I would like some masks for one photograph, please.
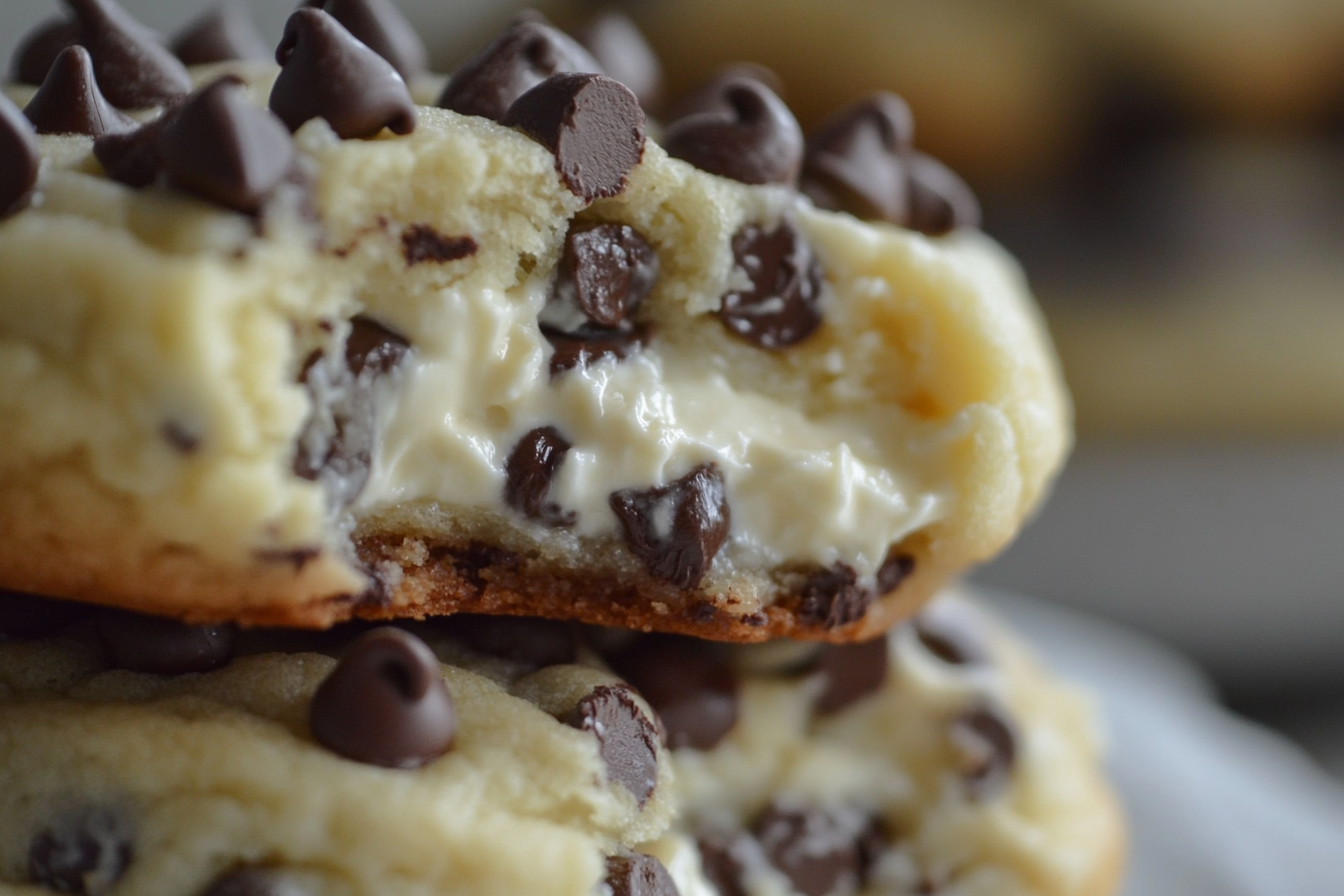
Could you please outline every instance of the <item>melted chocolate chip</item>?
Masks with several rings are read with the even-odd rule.
[[[817,659],[816,668],[823,684],[815,704],[816,711],[823,715],[831,715],[880,690],[886,680],[889,664],[888,642],[885,636],[867,642],[826,646]]]
[[[134,130],[115,134],[105,134],[95,139],[93,150],[95,156],[111,179],[138,189],[150,185],[162,170],[163,164],[159,143],[164,130],[174,117],[174,110],[170,109],[160,117]]]
[[[791,221],[785,219],[773,230],[768,232],[755,225],[748,225],[733,236],[732,245],[737,266],[746,274],[751,286],[748,290],[731,290],[723,296],[719,317],[730,332],[764,349],[777,350],[799,343],[815,332],[822,322],[820,307],[823,275],[809,245]]]
[[[542,324],[563,332],[576,332],[586,327],[619,328],[631,316],[656,283],[659,271],[658,256],[641,234],[629,225],[597,224],[572,227],[567,236],[555,286],[541,317]]]
[[[530,518],[550,527],[569,527],[577,523],[577,513],[564,510],[559,504],[547,500],[553,481],[566,454],[572,446],[555,427],[548,426],[531,430],[515,445],[506,462],[505,500],[510,507]]]
[[[854,813],[833,812],[822,809],[787,809],[773,804],[756,820],[753,830],[771,864],[788,877],[795,890],[804,896],[826,896],[839,893],[854,893],[866,877],[865,855],[859,843],[870,824],[869,819]]]
[[[310,730],[317,741],[339,755],[358,762],[392,768],[419,768],[448,751],[454,743],[457,716],[435,655],[421,640],[398,628],[381,627],[365,634],[355,641],[312,697],[309,713]]]
[[[640,30],[628,16],[618,10],[610,9],[601,13],[587,24],[577,35],[579,41],[590,51],[605,74],[627,86],[636,96],[645,109],[655,109],[661,92],[662,80],[661,66],[657,56]]]
[[[387,61],[359,41],[328,13],[313,8],[302,8],[291,14],[275,56],[282,68],[270,95],[270,107],[293,132],[312,118],[322,117],[342,139],[374,137],[386,127],[398,134],[408,134],[415,129],[417,114],[405,81]]]
[[[500,120],[502,124],[517,128],[550,150],[555,156],[556,169],[568,189],[586,202],[618,195],[626,189],[629,172],[641,161],[645,140],[645,116],[634,95],[617,81],[596,74],[566,73],[551,76],[518,98]]]
[[[11,68],[11,77],[19,83],[39,85],[44,81],[51,66],[60,52],[78,41],[78,24],[65,16],[57,16],[43,22],[23,38],[15,52]]]
[[[744,832],[729,834],[706,832],[698,836],[696,841],[701,861],[702,872],[721,896],[749,896],[744,879],[746,870],[751,864],[751,854],[759,851],[759,846],[750,835]]]
[[[38,833],[29,844],[27,863],[28,879],[35,884],[58,892],[80,894],[84,896],[106,896],[122,876],[133,860],[133,849],[130,826],[121,815],[106,809],[93,809],[63,821]]]
[[[912,555],[905,553],[897,546],[893,546],[875,576],[878,596],[884,596],[896,590],[914,570],[916,561]]]
[[[37,182],[41,165],[40,146],[35,129],[21,111],[7,97],[0,93],[0,217],[8,216],[25,207]]]
[[[100,86],[111,103],[122,109],[146,108],[167,103],[188,93],[193,85],[185,68],[160,41],[158,35],[141,25],[112,0],[65,0],[76,18],[79,28],[77,43],[87,48]]]
[[[624,529],[627,544],[635,555],[645,562],[649,574],[684,589],[697,588],[727,536],[730,526],[730,512],[723,478],[716,464],[702,464],[668,485],[644,490],[628,489],[611,493],[609,503]]]
[[[351,319],[351,330],[346,342],[345,357],[348,369],[358,377],[388,374],[400,364],[410,351],[410,344],[404,337],[366,316],[360,315]]]
[[[873,94],[841,110],[830,118],[808,139],[803,172],[803,188],[821,207],[847,211],[862,219],[883,219],[899,225],[906,223],[910,204],[908,177],[914,120],[907,104],[894,94],[882,92]]]
[[[980,224],[980,207],[974,193],[959,176],[936,159],[921,153],[913,153],[910,162],[910,205],[909,228],[935,237],[959,228],[977,228]]]
[[[662,144],[670,156],[683,160],[707,172],[749,184],[796,184],[803,156],[804,141],[800,127],[787,106],[767,86],[751,77],[735,76],[717,83],[717,95],[703,98],[704,107],[669,124],[664,133]]]
[[[607,870],[606,885],[610,888],[611,896],[679,896],[678,888],[660,861],[653,856],[632,853],[627,855],[608,857],[606,865]]]
[[[805,624],[829,630],[856,622],[863,617],[874,598],[872,591],[859,583],[855,569],[838,561],[831,568],[817,571],[804,582],[801,591],[798,615]]]
[[[408,266],[414,266],[423,263],[445,263],[473,256],[479,250],[476,241],[470,236],[453,237],[442,234],[428,224],[415,224],[407,226],[402,234],[402,252]]]
[[[424,44],[415,30],[390,0],[306,0],[305,6],[321,9],[329,14],[355,37],[391,64],[406,81],[424,73],[427,66],[427,52]]]
[[[961,772],[969,794],[974,800],[987,800],[1001,794],[1009,783],[1016,759],[1017,739],[1012,723],[996,708],[986,705],[967,710],[952,721],[949,733],[951,743],[961,760]]]
[[[630,688],[623,686],[599,686],[581,700],[564,722],[569,726],[594,733],[598,741],[599,751],[607,770],[608,779],[626,788],[635,797],[640,808],[645,805],[657,783],[658,760],[657,753],[658,734],[653,724],[632,697]]]
[[[214,881],[201,896],[307,896],[307,890],[277,869],[260,866],[246,866],[226,873]]]
[[[983,665],[989,662],[990,654],[986,645],[973,629],[972,620],[948,607],[936,603],[926,609],[911,622],[913,629],[924,648],[944,662],[950,665]]]
[[[238,633],[232,624],[188,625],[176,620],[114,610],[102,610],[95,618],[95,626],[108,663],[115,668],[160,675],[175,675],[204,672],[226,665],[233,657]]]
[[[294,155],[293,143],[284,125],[272,114],[250,102],[243,84],[234,78],[221,78],[192,95],[163,127],[157,148],[170,183],[179,189],[230,209],[254,214],[291,168]]]
[[[602,72],[601,67],[580,44],[548,24],[539,17],[516,20],[491,43],[462,65],[452,77],[436,105],[462,114],[480,116],[499,121],[518,98],[550,76],[565,72]]]
[[[129,131],[136,127],[135,121],[112,106],[100,91],[89,52],[81,46],[71,46],[62,51],[53,63],[43,83],[23,111],[39,134],[78,134],[96,137],[103,134]]]
[[[220,0],[175,35],[170,44],[172,51],[185,65],[201,65],[234,60],[264,60],[270,57],[270,50],[257,31],[244,0]]]
[[[564,333],[543,325],[542,333],[553,348],[550,364],[550,375],[555,377],[571,369],[585,367],[607,357],[621,360],[639,351],[647,337],[646,331],[638,327],[627,330],[608,330],[594,327],[582,329],[573,333]]]
[[[0,638],[30,639],[43,637],[67,626],[88,613],[86,605],[17,592],[0,590]]]
[[[572,629],[565,623],[559,621],[532,617],[514,617],[461,614],[444,618],[438,624],[449,633],[466,642],[472,649],[538,670],[548,666],[574,663],[578,655],[578,641]]]
[[[681,636],[649,635],[639,638],[609,658],[612,668],[638,690],[658,715],[666,732],[668,745],[674,749],[687,748],[707,750],[717,745],[736,724],[738,713],[738,680],[727,657],[715,644]]]

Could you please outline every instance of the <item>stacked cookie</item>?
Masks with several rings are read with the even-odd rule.
[[[1067,402],[1033,304],[1012,261],[975,229],[975,200],[951,171],[913,149],[909,112],[895,96],[870,96],[807,137],[757,70],[731,69],[652,123],[632,90],[656,85],[636,32],[603,26],[583,46],[534,15],[521,17],[447,80],[423,71],[423,50],[390,5],[369,0],[307,4],[290,18],[271,65],[234,7],[218,9],[167,46],[108,0],[70,1],[70,12],[24,42],[6,98],[0,107],[0,410],[9,425],[0,461],[0,677],[0,879],[19,887],[91,894],[622,893],[1106,892],[1115,876],[1120,835],[1084,707],[972,610],[953,602],[904,625],[958,570],[997,551],[1036,504],[1068,444]]]

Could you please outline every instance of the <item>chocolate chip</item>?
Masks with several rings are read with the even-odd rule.
[[[81,46],[71,46],[62,51],[52,65],[43,83],[24,109],[24,113],[39,134],[78,134],[96,137],[103,134],[130,131],[136,127],[135,121],[109,104],[100,90],[88,51]]]
[[[160,432],[165,441],[178,452],[184,455],[191,455],[198,451],[202,441],[200,436],[179,422],[170,420],[164,423],[160,428]]]
[[[470,236],[453,237],[442,234],[428,224],[412,224],[404,229],[402,235],[402,252],[408,266],[414,266],[426,262],[445,263],[473,256],[479,250],[476,241]]]
[[[425,72],[427,65],[427,51],[418,34],[390,0],[308,0],[302,5],[321,9],[329,14],[355,37],[391,64],[406,81]]]
[[[22,112],[4,94],[0,92],[0,217],[11,215],[26,206],[38,179],[41,165],[41,152],[35,129]]]
[[[552,346],[553,352],[549,367],[551,376],[555,377],[571,369],[586,367],[606,357],[621,360],[639,351],[647,337],[646,331],[638,327],[628,330],[606,330],[599,328],[585,328],[573,333],[564,333],[542,325],[542,334]]]
[[[657,783],[658,761],[657,750],[658,736],[655,727],[632,697],[630,688],[623,686],[599,686],[581,700],[565,721],[568,726],[595,733],[609,780],[619,783],[633,795],[641,808],[646,804]]]
[[[825,121],[807,142],[801,186],[821,207],[847,211],[862,219],[885,220],[900,225],[906,223],[910,205],[908,178],[914,120],[907,104],[895,94],[880,91],[846,107]]]
[[[759,846],[750,835],[744,832],[725,834],[714,832],[706,832],[698,835],[696,841],[701,861],[702,872],[721,896],[749,896],[745,883],[746,869],[752,865],[753,854],[759,852]]]
[[[351,330],[346,342],[345,357],[348,369],[358,377],[386,375],[400,365],[410,351],[409,341],[402,336],[367,316],[358,315],[351,320]]]
[[[727,656],[717,645],[685,637],[666,635],[648,635],[640,638],[608,658],[613,669],[636,688],[658,715],[666,732],[668,745],[673,748],[713,749],[736,724],[738,714],[738,681]]]
[[[889,664],[888,639],[884,636],[870,641],[851,644],[826,645],[816,662],[817,673],[822,681],[822,690],[815,702],[816,711],[823,715],[835,714],[865,697],[878,692],[886,681]]]
[[[188,625],[176,620],[115,610],[102,610],[95,616],[95,626],[108,663],[115,668],[160,675],[174,675],[205,672],[226,665],[233,657],[238,633],[232,624]]]
[[[662,71],[658,58],[641,31],[628,16],[618,10],[608,9],[586,24],[577,35],[578,39],[592,54],[600,66],[600,71],[623,84],[631,90],[645,109],[653,109],[657,105],[662,85]]]
[[[657,282],[659,271],[658,256],[641,234],[631,226],[616,224],[597,224],[572,227],[567,235],[554,289],[541,316],[542,324],[562,332],[575,332],[590,326],[614,329],[625,323]]]
[[[342,139],[374,137],[386,127],[403,136],[414,130],[418,115],[404,80],[386,60],[357,40],[328,13],[313,8],[302,8],[291,14],[275,56],[282,67],[270,95],[270,107],[293,132],[312,118],[322,117]]]
[[[970,796],[976,800],[988,800],[1000,794],[1007,788],[1016,760],[1017,740],[1013,725],[997,708],[986,705],[966,710],[952,721],[949,732],[951,744],[960,758],[960,770]]]
[[[187,65],[202,65],[234,60],[264,60],[269,58],[270,50],[257,31],[244,0],[219,0],[215,4],[187,25],[173,37],[170,47],[180,61]]]
[[[913,629],[924,648],[944,662],[950,665],[983,665],[989,663],[990,655],[988,648],[972,629],[972,620],[948,607],[936,603],[926,609],[911,622]]]
[[[174,110],[168,109],[162,116],[131,131],[103,135],[95,139],[93,150],[95,156],[111,179],[138,189],[151,185],[164,165],[158,144],[164,130],[174,117]]]
[[[829,630],[856,622],[863,617],[874,598],[872,591],[859,583],[855,569],[838,560],[831,568],[816,571],[806,579],[801,589],[798,615],[805,624]]]
[[[515,21],[487,46],[464,63],[450,79],[436,105],[462,114],[480,116],[499,121],[518,98],[550,76],[564,72],[602,72],[601,67],[581,45],[538,17]]]
[[[80,894],[84,896],[107,896],[134,859],[130,824],[119,814],[109,809],[93,809],[70,817],[36,834],[29,845],[27,864],[28,879],[35,884],[57,892]]]
[[[784,84],[778,74],[766,66],[748,62],[739,62],[723,67],[709,80],[690,92],[681,96],[666,110],[664,121],[674,121],[712,109],[721,103],[724,86],[737,79],[747,78],[763,84],[779,97],[783,98]]]
[[[192,82],[185,68],[160,41],[158,35],[138,23],[112,0],[66,0],[79,25],[78,43],[86,48],[91,56],[98,82],[111,104],[123,109],[145,108],[167,103],[191,91]]]
[[[809,245],[791,221],[784,219],[771,232],[754,225],[745,226],[734,235],[732,245],[737,267],[745,273],[751,285],[747,290],[732,289],[723,296],[719,317],[730,332],[764,349],[777,350],[799,343],[815,332],[822,322],[821,305],[823,275]]]
[[[289,172],[294,156],[293,143],[285,127],[275,116],[251,102],[241,81],[225,76],[192,95],[164,127],[157,146],[169,182],[177,188],[220,205],[245,213],[255,213]]]
[[[65,16],[57,16],[43,22],[24,37],[15,52],[11,68],[11,78],[19,83],[39,85],[44,81],[52,64],[63,49],[76,43],[78,36],[78,24]]]
[[[559,504],[547,500],[553,481],[566,454],[572,446],[554,426],[535,428],[522,437],[511,452],[506,463],[505,501],[510,507],[530,518],[550,527],[569,527],[577,523],[577,513],[564,510]]]
[[[800,127],[787,106],[765,85],[751,77],[735,76],[718,83],[717,95],[705,98],[703,108],[670,123],[664,132],[662,144],[670,156],[683,160],[706,172],[750,184],[796,184],[802,160],[804,143]]]
[[[462,640],[477,651],[523,665],[535,670],[549,666],[574,663],[578,655],[578,640],[569,626],[560,621],[530,617],[491,616],[467,614],[459,614],[443,618],[438,624],[449,633]]]
[[[309,890],[277,869],[261,866],[245,866],[226,873],[215,880],[200,896],[309,896]]]
[[[612,896],[679,896],[678,888],[660,861],[653,856],[633,853],[626,855],[608,857],[606,865],[607,870],[606,883]]]
[[[869,823],[866,816],[814,808],[789,809],[773,804],[756,821],[753,830],[771,864],[788,878],[796,891],[804,896],[826,896],[839,893],[853,893],[861,884],[866,874],[865,857],[860,848],[860,839]]]
[[[878,595],[884,596],[896,590],[914,570],[916,562],[914,556],[904,552],[897,546],[893,546],[875,576]]]
[[[975,228],[980,226],[980,207],[974,193],[959,176],[936,159],[921,153],[913,153],[910,163],[910,228],[929,235],[938,236],[959,228]]]
[[[309,725],[314,738],[325,747],[346,758],[363,763],[392,768],[419,768],[446,752],[453,746],[456,730],[456,713],[435,655],[421,640],[400,629],[385,626],[364,634],[354,642],[313,696],[309,712]]]
[[[565,73],[551,76],[518,98],[500,120],[502,124],[517,128],[550,150],[555,156],[556,169],[568,189],[586,202],[618,195],[626,189],[629,173],[642,159],[645,140],[645,116],[634,95],[620,83],[599,74]]]
[[[0,590],[0,640],[7,638],[30,639],[43,637],[69,625],[86,614],[88,610],[86,605],[17,592]]]
[[[684,589],[697,588],[728,534],[731,516],[722,475],[714,463],[701,465],[668,485],[645,490],[627,489],[611,493],[609,503],[624,529],[627,544],[635,555],[645,562],[649,574]]]

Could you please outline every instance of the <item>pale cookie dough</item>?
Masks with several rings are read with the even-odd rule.
[[[213,83],[153,129],[99,141],[78,135],[40,136],[41,171],[25,208],[0,221],[0,585],[185,618],[321,626],[352,616],[395,618],[466,610],[577,619],[751,641],[779,635],[854,640],[887,629],[957,570],[995,554],[1040,500],[1069,443],[1069,410],[1052,351],[1018,266],[974,229],[936,237],[817,210],[792,188],[732,182],[670,157],[650,140],[621,187],[589,189],[592,171],[566,155],[581,139],[547,148],[536,129],[551,126],[516,111],[517,129],[474,115],[412,105],[390,68],[356,98],[330,95],[303,80],[306,41],[340,41],[326,13],[301,10],[285,38],[295,49],[278,81],[275,69],[237,66],[248,78],[252,107],[239,86]],[[603,330],[557,284],[574,238],[611,224],[621,235],[620,252],[655,258],[640,305]],[[198,129],[242,127],[263,146],[233,183],[219,185]],[[613,81],[558,75],[524,97],[617,97]],[[754,271],[788,280],[788,301],[771,296],[753,306]],[[164,173],[138,183],[146,145],[163,155]],[[304,121],[288,149],[263,103],[292,123]],[[592,252],[609,257],[616,238],[607,234]]]

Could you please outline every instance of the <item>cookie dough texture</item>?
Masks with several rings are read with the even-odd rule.
[[[998,551],[1037,502],[1068,445],[1068,405],[1043,328],[1015,263],[983,235],[964,231],[938,239],[816,211],[789,190],[730,183],[670,159],[650,141],[624,195],[585,206],[558,178],[553,155],[524,135],[482,119],[424,107],[412,135],[341,141],[318,119],[296,133],[302,185],[282,187],[255,221],[157,186],[137,192],[105,178],[84,137],[43,137],[44,169],[32,207],[0,223],[0,410],[8,429],[0,449],[0,583],[13,588],[189,618],[324,625],[353,614],[401,617],[461,609],[570,617],[747,639],[783,634],[845,638],[878,632],[909,612],[952,572]],[[538,325],[572,223],[606,220],[634,226],[658,252],[661,274],[637,319],[651,334],[641,352],[551,377],[550,348]],[[373,319],[409,341],[408,359],[378,385],[377,439],[367,485],[349,507],[331,497],[343,486],[294,475],[295,449],[309,421],[326,413],[322,394],[298,382],[315,352],[338,358],[356,315]],[[746,224],[770,226],[793,219],[826,273],[822,329],[803,343],[775,353],[732,337],[714,312],[737,276],[731,237]],[[625,546],[608,499],[614,490],[663,486],[708,461],[721,470],[733,521],[727,542],[697,590],[653,580]],[[785,598],[806,572],[843,563],[869,582],[894,544],[914,558],[914,575],[859,622],[837,632],[802,626]],[[527,521],[504,505],[505,461],[524,433],[553,425],[573,443],[550,494],[578,523],[558,530]],[[269,75],[251,75],[260,101]]]

